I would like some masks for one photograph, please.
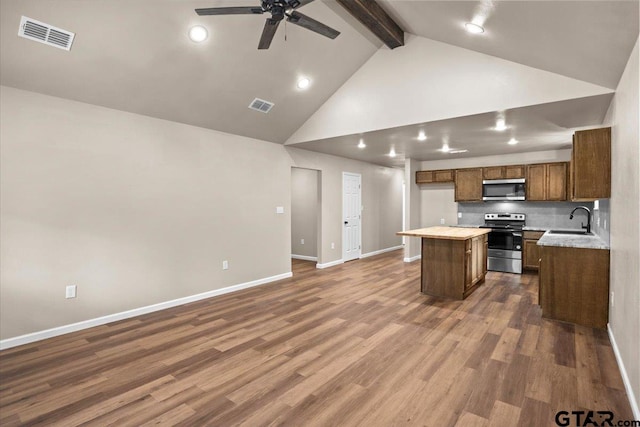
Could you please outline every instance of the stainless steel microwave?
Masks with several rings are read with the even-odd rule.
[[[521,200],[525,200],[525,178],[519,178],[516,179],[483,180],[483,200],[488,201],[500,201]]]

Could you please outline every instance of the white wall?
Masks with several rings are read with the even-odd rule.
[[[606,122],[612,126],[612,192],[610,202],[610,232],[611,254],[610,289],[615,295],[613,304],[610,308],[609,325],[631,388],[627,393],[635,395],[635,418],[640,419],[638,408],[640,404],[640,178],[639,119],[640,113],[639,60],[638,43],[636,43],[607,114]]]
[[[417,185],[415,179],[416,171],[420,170],[419,166],[419,162],[413,159],[405,159],[405,201],[406,205],[405,212],[405,228],[409,230],[421,228],[421,211],[420,186]],[[421,253],[421,239],[416,237],[405,237],[404,259],[406,262],[418,259]]]
[[[444,225],[453,225],[457,224],[457,204],[454,200],[454,183],[438,183],[436,184],[423,184],[419,186],[420,190],[419,194],[420,200],[420,227],[438,226],[442,224],[441,220],[444,219]]]
[[[406,33],[405,45],[400,49],[381,48],[315,113],[286,142],[291,144],[402,126],[513,108],[610,93],[610,89],[448,44]]]
[[[395,233],[402,225],[402,171],[296,149],[287,149],[280,145],[1,86],[0,99],[1,117],[0,242],[0,339],[4,340],[249,282],[290,274],[291,236],[291,166],[320,170],[322,174],[321,196],[320,259],[329,262],[341,259],[342,170],[363,175],[363,234],[362,250],[364,254],[400,245],[401,239]],[[77,285],[78,298],[64,299],[66,285]],[[230,269],[222,271],[222,260],[228,260]],[[285,214],[276,214],[276,206],[283,206]]]
[[[280,145],[14,89],[2,86],[0,96],[2,116],[1,136],[1,234],[0,337],[4,339],[290,272],[290,158]],[[77,299],[65,299],[65,285],[77,284]],[[285,206],[285,215],[276,215],[275,206]],[[229,260],[230,269],[222,271],[222,261]]]
[[[361,174],[362,180],[362,255],[401,245],[401,238],[394,234],[402,228],[402,189],[403,171],[339,157],[287,147],[293,166],[321,171],[321,223],[319,264],[328,264],[342,259],[342,172],[349,172]],[[334,242],[334,249],[330,247]]]
[[[291,185],[291,246],[292,255],[315,258],[317,258],[318,231],[319,195],[318,189],[319,179],[319,171],[307,169],[296,168],[292,168]]]

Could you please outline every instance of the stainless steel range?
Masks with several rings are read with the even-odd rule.
[[[488,213],[484,215],[485,223],[481,228],[492,228],[488,236],[488,270],[521,274],[522,272],[522,230],[525,224],[526,215],[519,213]]]

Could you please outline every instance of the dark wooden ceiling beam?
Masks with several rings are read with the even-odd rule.
[[[382,8],[375,0],[337,0],[337,3],[343,7],[360,22],[365,26],[391,49],[404,45],[404,32],[400,27]]]

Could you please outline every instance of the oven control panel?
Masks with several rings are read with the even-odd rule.
[[[525,221],[526,216],[525,214],[517,213],[486,213],[484,216],[485,220],[506,220]]]

